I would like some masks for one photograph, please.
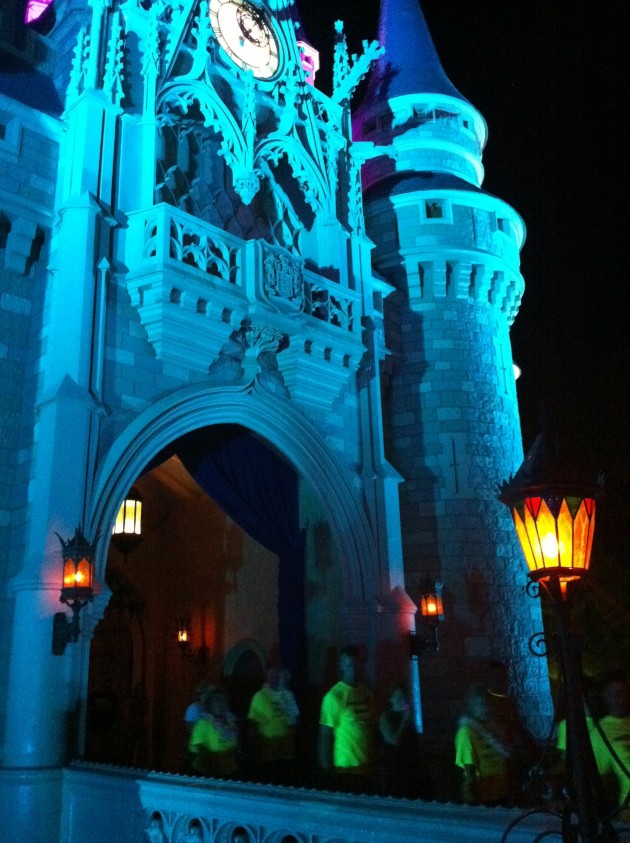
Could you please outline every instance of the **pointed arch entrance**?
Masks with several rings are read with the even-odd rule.
[[[187,698],[164,692],[165,683],[180,683],[189,695],[201,678],[224,679],[222,660],[239,641],[233,630],[239,629],[244,637],[259,641],[265,658],[278,659],[283,649],[271,619],[282,602],[282,580],[277,556],[254,541],[224,515],[215,502],[206,498],[202,504],[196,491],[194,508],[188,507],[184,516],[164,515],[166,535],[144,561],[144,578],[162,580],[157,591],[169,605],[151,609],[153,630],[148,633],[149,660],[147,697],[157,688],[162,698],[159,706],[150,698],[152,745],[147,756],[149,765],[178,768],[177,751],[166,732],[177,732]],[[183,390],[176,398],[154,407],[121,434],[103,464],[94,501],[95,519],[102,525],[101,535],[109,535],[117,506],[128,488],[144,473],[150,500],[153,486],[174,488],[187,473],[174,445],[207,438],[208,431],[241,430],[270,450],[281,453],[310,495],[317,498],[327,521],[336,557],[346,563],[339,566],[338,588],[348,604],[365,603],[366,583],[373,580],[370,531],[353,488],[351,476],[338,462],[314,429],[288,405],[279,413],[278,402],[252,393],[230,396],[211,390]],[[176,602],[187,589],[194,612],[192,653],[179,655],[174,645]],[[250,596],[255,594],[260,612],[244,609],[243,583],[249,583]],[[105,545],[104,541],[97,562],[98,576],[107,580]],[[199,606],[189,595],[195,591],[206,596]],[[95,615],[102,613],[108,596],[104,595]],[[138,689],[135,683],[127,692],[131,701]],[[145,501],[145,520],[154,521],[158,506],[150,519]],[[99,625],[94,636],[101,653]],[[190,455],[180,449],[190,469]],[[338,613],[341,594],[334,596]],[[207,662],[196,657],[209,653]],[[169,587],[169,575],[178,581]],[[146,666],[134,673],[147,674]],[[221,535],[222,549],[215,541]],[[260,466],[251,465],[253,475]],[[299,598],[304,599],[304,584]]]
[[[356,485],[356,477],[333,452],[317,429],[288,401],[280,400],[262,388],[228,390],[195,385],[178,391],[156,402],[125,428],[115,440],[99,468],[90,509],[92,534],[108,537],[121,500],[136,478],[156,455],[181,436],[202,427],[223,424],[236,424],[254,433],[284,455],[299,476],[310,482],[331,526],[339,560],[345,600],[350,603],[360,603],[388,588],[388,572],[380,568],[373,534]],[[102,571],[108,540],[101,539],[96,571]]]

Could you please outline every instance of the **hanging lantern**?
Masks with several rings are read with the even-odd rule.
[[[137,547],[142,540],[142,499],[137,488],[133,487],[121,505],[112,532],[112,542],[118,551],[126,557]]]

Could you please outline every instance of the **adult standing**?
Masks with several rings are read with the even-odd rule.
[[[494,712],[494,701],[484,684],[472,685],[466,695],[464,716],[460,719],[455,737],[455,764],[463,770],[462,789],[462,800],[468,804],[478,804],[495,805],[511,801],[510,782],[508,762],[512,753],[512,748],[502,723],[497,718]]]
[[[298,707],[294,696],[289,686],[290,674],[285,668],[271,667],[267,672],[265,685],[252,696],[248,713],[249,729],[256,770],[263,778],[274,783],[295,785],[296,731],[299,715]]]
[[[609,677],[603,689],[602,699],[607,713],[597,723],[598,740],[593,740],[593,747],[606,796],[612,806],[623,809],[622,818],[630,822],[630,687],[626,678],[621,676]]]
[[[229,709],[227,694],[222,688],[212,687],[203,692],[202,701],[207,713],[195,722],[189,742],[189,748],[192,758],[192,765],[195,771],[210,776],[233,776],[237,771],[237,753],[239,746],[239,739],[237,719]]]
[[[332,786],[340,789],[365,792],[372,789],[373,731],[375,721],[373,694],[359,679],[358,649],[349,645],[340,651],[338,662],[339,680],[325,695],[322,701],[319,725],[318,748],[318,759],[320,767],[332,775],[329,781]]]
[[[417,733],[414,726],[411,706],[406,686],[402,684],[396,684],[391,689],[388,702],[388,707],[381,715],[378,722],[378,730],[380,738],[379,779],[379,794],[405,798],[430,798],[431,788],[420,758]]]

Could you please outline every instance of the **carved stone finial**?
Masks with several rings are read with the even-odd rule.
[[[384,48],[375,40],[371,42],[364,40],[362,43],[363,51],[361,55],[353,54],[349,59],[346,39],[343,30],[343,24],[340,20],[335,22],[336,40],[333,73],[333,88],[332,99],[336,102],[342,104],[349,102],[356,88],[369,70],[371,64],[384,53]]]
[[[123,32],[120,11],[113,18],[107,53],[107,60],[103,83],[104,92],[115,106],[119,106],[124,96],[123,87]]]
[[[82,27],[78,33],[77,40],[75,45],[69,82],[66,91],[66,107],[75,102],[83,90],[86,72],[86,60],[89,47],[89,36],[85,27]]]

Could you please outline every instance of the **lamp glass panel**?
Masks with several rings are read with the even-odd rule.
[[[596,512],[595,501],[592,501],[591,511],[589,522],[589,529],[585,557],[585,567],[589,568],[593,541],[595,526],[595,518]],[[585,501],[583,504],[588,513],[588,508]]]
[[[125,509],[125,503],[123,503],[120,508],[118,512],[113,530],[113,534],[119,534],[123,533],[124,529]]]
[[[513,509],[513,517],[518,539],[522,547],[526,562],[529,570],[533,571],[537,570],[537,564],[529,539],[528,532],[520,515],[516,508]]]
[[[423,595],[421,603],[421,608],[423,616],[435,616],[439,613],[438,610],[438,604],[435,594],[428,594],[427,595]]]
[[[78,587],[85,588],[91,587],[91,578],[92,568],[88,559],[84,557],[79,564],[75,576],[75,582]]]
[[[560,566],[564,568],[583,567],[580,558],[580,554],[574,552],[579,549],[574,547],[573,534],[573,518],[566,499],[563,499],[557,519],[557,528],[560,562]]]
[[[573,533],[575,565],[585,569],[589,569],[594,523],[594,508],[591,508],[591,514],[590,518],[585,500],[581,502],[575,517]]]
[[[64,564],[63,581],[63,587],[65,588],[74,586],[76,582],[75,579],[76,570],[74,561],[72,558],[68,558]]]
[[[552,514],[545,500],[543,500],[536,521],[536,528],[541,550],[543,561],[543,567],[548,568],[557,568],[559,565],[559,557],[560,551],[558,537],[556,529],[556,520]]]
[[[527,505],[524,512],[524,525],[527,536],[528,543],[531,549],[535,564],[533,570],[539,570],[545,567],[543,553],[541,547],[536,521]]]

